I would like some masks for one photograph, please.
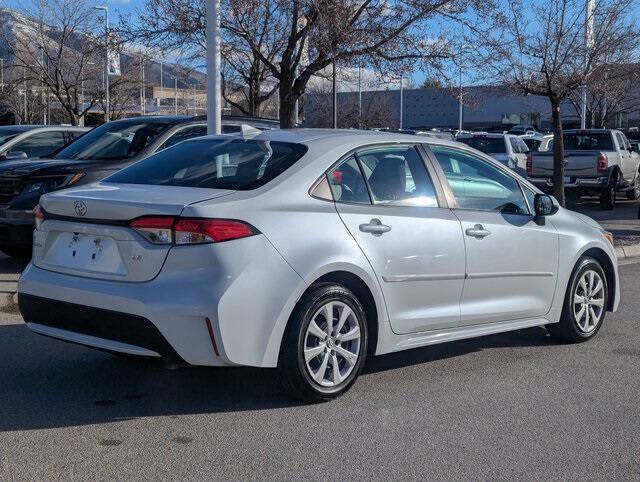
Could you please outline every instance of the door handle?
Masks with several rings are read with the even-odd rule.
[[[477,224],[472,228],[467,228],[465,232],[467,236],[475,237],[476,238],[481,239],[491,234],[492,233],[488,230],[484,229],[484,228],[481,224]]]
[[[359,230],[366,233],[370,233],[379,236],[391,230],[391,227],[386,225],[382,224],[380,220],[376,218],[372,218],[369,223],[361,224],[359,226]]]

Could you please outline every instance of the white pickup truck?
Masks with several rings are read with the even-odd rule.
[[[601,208],[609,210],[614,208],[617,192],[625,192],[628,199],[635,200],[640,199],[640,179],[639,175],[640,156],[621,131],[606,129],[590,129],[586,130],[566,130],[563,135],[564,145],[564,183],[567,194],[576,196],[589,195],[599,195]],[[548,192],[553,186],[553,150],[551,146],[547,152],[532,152],[531,162],[527,167],[527,177],[533,184]]]

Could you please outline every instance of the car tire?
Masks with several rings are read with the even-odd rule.
[[[19,248],[12,246],[0,246],[0,251],[9,257],[21,260],[27,260],[31,258],[32,253],[31,249],[25,248]]]
[[[600,196],[600,206],[602,210],[611,210],[614,208],[616,201],[616,179],[612,178],[610,183],[606,186],[603,189]]]
[[[635,178],[632,186],[626,193],[627,199],[630,200],[636,200],[640,199],[640,173],[638,173]]]
[[[284,389],[294,398],[308,402],[323,402],[336,398],[345,393],[353,384],[363,368],[367,351],[367,332],[366,315],[357,297],[348,289],[342,285],[330,283],[321,283],[312,286],[303,296],[294,309],[284,334],[280,351],[279,368]],[[331,312],[330,324],[326,322]]]
[[[608,300],[608,289],[606,276],[599,262],[589,257],[582,257],[575,266],[566,292],[560,322],[546,325],[548,332],[553,336],[564,341],[572,343],[584,342],[594,337],[600,329],[605,318]]]

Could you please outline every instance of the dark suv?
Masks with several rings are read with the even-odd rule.
[[[27,159],[3,161],[0,165],[0,251],[11,256],[28,256],[31,249],[33,225],[33,209],[37,204],[41,195],[47,192],[97,181],[130,164],[186,139],[206,135],[206,119],[181,116],[150,116],[125,119],[106,123],[92,130],[65,147],[50,159]],[[222,133],[239,132],[243,123],[262,129],[277,128],[277,122],[268,120],[236,117],[223,117]]]

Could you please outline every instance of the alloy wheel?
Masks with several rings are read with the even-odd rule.
[[[304,338],[304,358],[307,371],[310,376],[315,382],[324,387],[335,387],[347,379],[356,365],[360,356],[361,332],[360,322],[354,311],[345,303],[338,301],[329,301],[320,307],[313,316],[306,330]]]
[[[573,305],[574,318],[580,330],[585,333],[590,333],[596,329],[602,317],[604,311],[605,291],[604,283],[600,275],[595,270],[587,270],[582,275],[574,290]]]

